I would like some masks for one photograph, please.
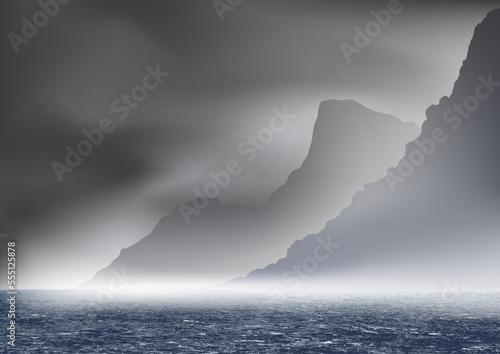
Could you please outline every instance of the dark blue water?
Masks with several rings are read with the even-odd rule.
[[[88,292],[27,291],[18,293],[16,347],[7,352],[36,353],[500,353],[500,294],[460,294],[444,302],[440,295],[351,297],[347,296],[294,298],[211,294],[202,296],[194,294],[153,296],[142,294],[117,296],[110,301],[94,302]]]

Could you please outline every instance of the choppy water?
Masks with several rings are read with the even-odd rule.
[[[260,296],[246,297],[239,295],[201,295],[123,296],[96,303],[87,301],[91,296],[86,292],[25,291],[18,294],[16,348],[7,352],[36,353],[427,353],[500,353],[500,294],[461,294],[444,302],[439,294],[414,296],[332,297],[284,298]]]

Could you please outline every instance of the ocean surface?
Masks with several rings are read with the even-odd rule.
[[[251,296],[236,294],[189,293],[185,294],[133,294],[114,296],[110,299],[96,301],[96,294],[88,291],[20,291],[17,296],[16,311],[16,348],[7,345],[5,335],[3,346],[7,352],[34,353],[426,353],[500,353],[500,294],[463,293],[444,298],[439,294],[413,295],[306,297]],[[4,325],[9,326],[5,315]]]

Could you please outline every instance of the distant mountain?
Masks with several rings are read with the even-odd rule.
[[[350,204],[353,196],[365,184],[376,180],[385,174],[388,168],[395,165],[404,152],[405,145],[419,134],[420,128],[411,122],[404,123],[392,116],[375,112],[352,100],[341,101],[332,100],[321,102],[309,154],[300,168],[292,172],[286,183],[271,196],[264,210],[265,214],[273,220],[282,217],[294,215],[302,219],[294,230],[310,232],[316,227],[323,227],[325,222]]]
[[[321,230],[329,219],[351,203],[352,196],[363,187],[364,183],[379,179],[390,166],[394,166],[403,154],[405,144],[418,135],[419,129],[414,123],[403,123],[395,117],[375,112],[354,101],[331,101],[321,102],[309,153],[301,168],[293,172],[286,183],[273,194],[267,204],[256,210],[247,210],[238,205],[225,205],[214,199],[197,215],[191,217],[191,223],[187,225],[178,209],[162,219],[151,234],[134,245],[122,251],[109,267],[102,270],[89,282],[84,287],[104,286],[113,276],[113,271],[119,272],[123,269],[134,278],[136,286],[204,285],[226,280],[262,266],[283,255],[283,246],[296,240],[304,234]]]
[[[225,285],[256,289],[257,285],[266,290],[294,291],[412,290],[456,290],[452,279],[458,278],[461,285],[470,289],[495,289],[500,283],[500,168],[500,9],[491,12],[476,29],[468,53],[450,97],[443,97],[438,104],[430,107],[420,136],[407,146],[405,155],[397,167],[390,169],[386,177],[367,186],[353,198],[353,203],[319,233],[310,235],[290,247],[285,258]]]

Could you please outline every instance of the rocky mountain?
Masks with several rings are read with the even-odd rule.
[[[322,231],[295,242],[288,250],[286,257],[262,269],[253,271],[244,278],[235,280],[225,285],[254,289],[259,286],[266,291],[318,291],[430,290],[459,291],[452,279],[458,279],[461,286],[474,290],[487,290],[499,287],[500,277],[500,217],[500,9],[491,12],[477,27],[451,96],[441,98],[439,104],[431,106],[426,113],[427,119],[423,125],[421,135],[407,146],[405,155],[396,168],[390,169],[386,177],[366,186],[365,190],[356,194],[350,207],[342,211],[338,217],[328,222]]]
[[[419,131],[414,123],[403,123],[395,117],[375,112],[354,101],[341,101],[331,100],[321,103],[309,153],[302,166],[291,174],[286,184],[277,190],[263,207],[255,210],[247,210],[238,205],[224,205],[216,199],[210,199],[207,207],[199,211],[199,215],[192,215],[188,225],[179,209],[164,217],[151,234],[132,246],[123,250],[110,266],[102,270],[82,287],[94,287],[105,286],[115,274],[125,268],[127,274],[134,278],[134,286],[180,286],[207,285],[226,280],[267,264],[278,257],[283,256],[283,246],[297,240],[305,234],[321,230],[329,219],[351,203],[352,197],[366,182],[378,180],[390,166],[394,166],[403,154],[405,144],[417,136]]]

